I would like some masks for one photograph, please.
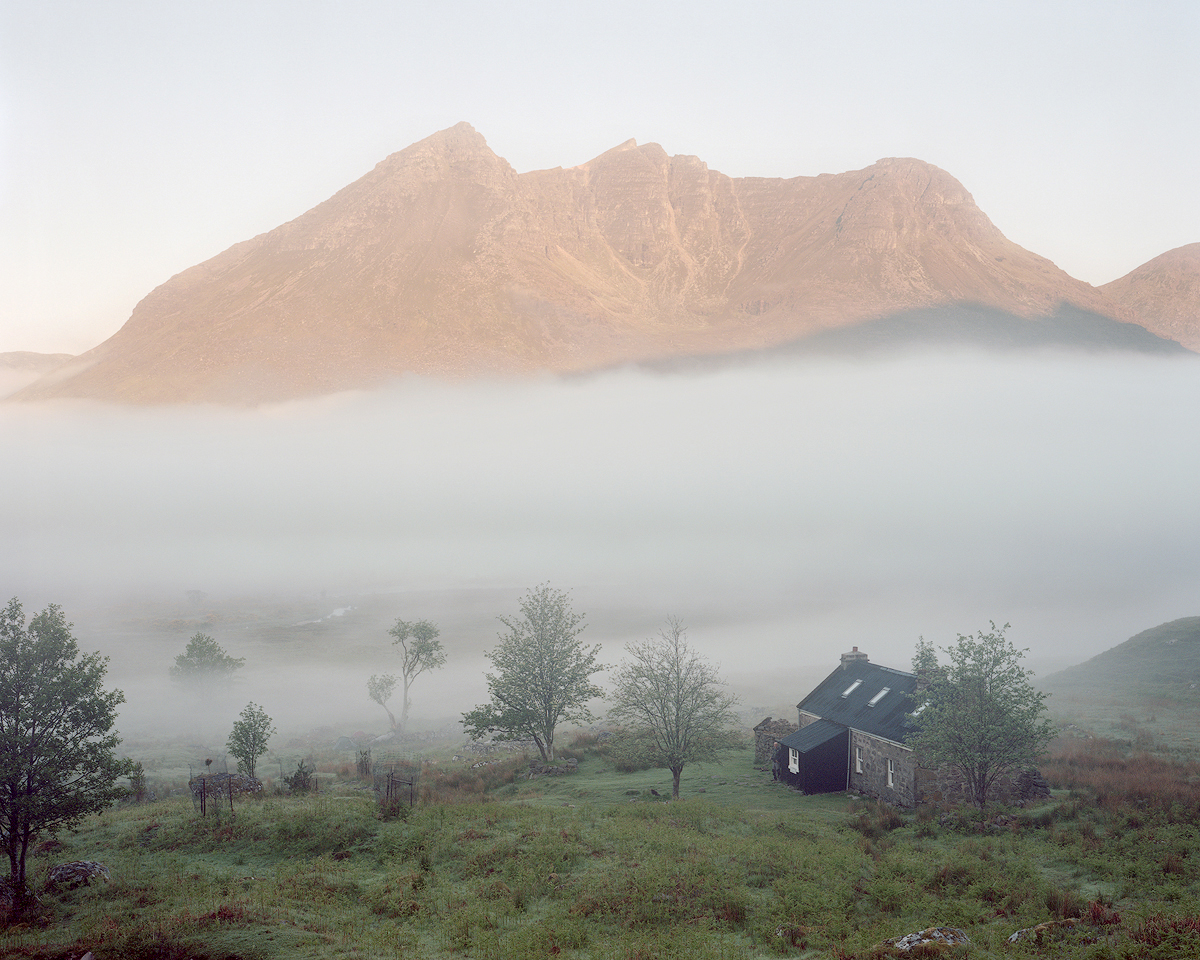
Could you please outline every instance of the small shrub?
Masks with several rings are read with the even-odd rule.
[[[407,797],[394,796],[390,797],[379,796],[378,818],[383,821],[395,821],[406,822],[411,815],[412,809]]]
[[[1095,926],[1119,925],[1121,921],[1121,914],[1099,900],[1093,900],[1087,907],[1083,917],[1090,923]]]
[[[857,830],[866,838],[872,840],[880,838],[885,834],[903,826],[904,820],[901,814],[892,806],[881,801],[871,801],[864,805],[852,804],[850,810],[852,816],[849,822],[852,827]]]
[[[611,760],[618,772],[630,773],[653,769],[657,766],[652,733],[646,730],[620,730],[609,739],[604,752]]]
[[[290,793],[306,792],[314,789],[316,782],[314,774],[316,769],[312,766],[306,766],[305,760],[300,760],[295,771],[291,776],[283,776],[282,780]]]
[[[1064,890],[1056,888],[1049,888],[1046,893],[1045,899],[1046,907],[1053,916],[1063,919],[1077,919],[1083,916],[1090,908],[1084,904],[1078,892],[1074,890]]]

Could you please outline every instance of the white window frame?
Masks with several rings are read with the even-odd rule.
[[[891,688],[889,687],[884,687],[869,701],[868,706],[872,708],[886,696],[890,692]]]
[[[861,745],[857,745],[855,748],[855,773],[861,775],[863,772],[863,754]]]
[[[887,760],[887,785],[889,789],[894,789],[894,783],[895,763],[893,758],[889,757]]]
[[[789,758],[788,767],[790,772],[795,774],[799,772],[799,751],[794,748],[789,748]]]

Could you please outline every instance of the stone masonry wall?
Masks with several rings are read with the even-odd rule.
[[[755,751],[754,764],[756,768],[765,769],[771,767],[774,742],[798,730],[796,725],[782,719],[775,719],[769,716],[754,728],[755,742]]]
[[[947,767],[935,770],[921,768],[916,772],[917,802],[958,804],[970,802],[964,780],[955,769]],[[1049,786],[1037,770],[1023,770],[1014,772],[997,780],[988,796],[989,801],[1021,806],[1050,796]]]
[[[899,806],[914,807],[918,799],[916,787],[916,766],[912,751],[904,747],[852,730],[850,738],[850,789]],[[862,750],[863,770],[861,774],[856,772],[855,763],[857,749]],[[893,785],[888,787],[887,762],[891,758],[893,765]]]

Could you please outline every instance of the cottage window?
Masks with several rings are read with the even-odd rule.
[[[863,761],[862,746],[855,746],[855,774],[863,774]]]
[[[894,760],[891,758],[887,758],[887,784],[888,788],[894,788]]]
[[[789,748],[789,771],[793,773],[799,773],[799,751],[793,748]]]
[[[890,692],[890,687],[885,687],[871,699],[868,704],[869,707],[873,707],[886,696],[886,694]]]

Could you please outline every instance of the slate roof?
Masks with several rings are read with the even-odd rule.
[[[847,734],[846,726],[824,719],[813,722],[781,739],[779,744],[796,750],[802,754],[837,737],[845,738]]]
[[[913,674],[878,665],[862,660],[836,669],[798,704],[799,709],[828,721],[902,744],[913,727],[907,721],[908,714],[918,706],[912,699],[918,678]],[[885,687],[890,688],[888,693],[873,706],[869,704]],[[799,730],[801,734],[814,724]]]

